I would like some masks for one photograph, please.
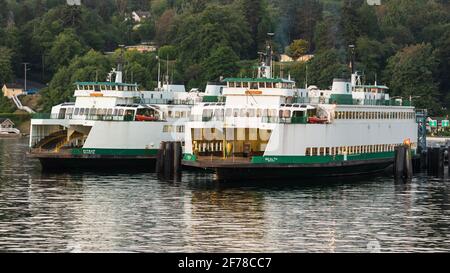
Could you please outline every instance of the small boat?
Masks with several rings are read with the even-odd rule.
[[[156,117],[152,116],[140,115],[136,115],[135,118],[136,121],[156,121],[159,119]]]
[[[328,123],[328,119],[326,118],[310,117],[308,119],[308,123],[311,124],[324,124]]]

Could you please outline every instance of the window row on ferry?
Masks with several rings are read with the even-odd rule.
[[[262,88],[266,89],[277,88],[286,89],[290,89],[294,88],[294,83],[286,82],[288,83],[283,83],[263,82],[229,82],[227,87],[234,88],[244,88],[257,89]]]
[[[66,113],[67,115],[71,115],[73,110],[73,115],[78,116],[78,115],[83,116],[83,115],[88,116],[105,116],[103,115],[110,116],[122,116],[126,113],[124,109],[114,109],[108,108],[110,109],[102,108],[67,108],[67,112]],[[133,113],[134,115],[134,110]]]
[[[173,111],[169,110],[167,113],[167,117],[172,118],[185,118],[189,117],[190,112],[188,111]]]
[[[335,114],[335,119],[415,119],[415,113],[413,112],[378,112],[356,111],[336,111]]]
[[[311,147],[306,148],[305,156],[330,156],[341,155],[348,154],[346,155],[357,154],[375,153],[386,152],[393,152],[397,146],[399,146],[402,144],[380,144],[376,145],[369,145],[353,146],[331,147],[317,147],[309,148]],[[411,147],[415,147],[415,143],[413,143]]]
[[[225,113],[225,117],[245,117],[249,118],[256,117],[278,117],[279,113],[277,109],[264,109],[244,108],[228,108],[224,111],[223,109],[207,109],[203,110],[203,117],[207,117],[211,118],[216,117],[216,119],[220,119],[224,117],[224,113]]]
[[[186,128],[182,125],[178,126],[174,125],[164,125],[163,128],[163,132],[166,133],[184,133],[185,129]]]
[[[136,86],[116,85],[79,85],[78,88],[78,90],[92,91],[98,91],[96,92],[105,91],[137,91],[137,87]]]
[[[226,109],[208,109],[204,109],[202,115],[202,121],[211,121],[209,120],[223,121],[224,117],[229,118],[255,118],[284,119],[289,119],[295,117],[311,117],[316,115],[317,110],[313,108],[314,109],[299,109],[295,111],[287,110],[279,109],[281,110],[273,109],[265,109],[243,108],[228,108]],[[197,120],[197,118],[193,116],[192,120]]]

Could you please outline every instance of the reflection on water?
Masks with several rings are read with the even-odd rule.
[[[395,183],[388,177],[333,181],[301,181],[261,183],[219,183],[212,180],[213,176],[208,174],[184,173],[181,182],[160,181],[151,173],[41,173],[38,161],[26,159],[26,139],[0,140],[0,251],[124,251],[161,252],[194,251],[217,252],[221,251],[284,252],[338,252],[359,251],[366,252],[374,245],[379,246],[381,251],[450,251],[450,225],[449,178],[437,179],[420,176],[414,178],[411,184]]]

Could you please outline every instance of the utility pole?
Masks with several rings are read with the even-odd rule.
[[[24,66],[24,92],[26,92],[27,88],[27,71],[29,70],[28,67],[29,63],[25,62],[21,64],[25,65]]]

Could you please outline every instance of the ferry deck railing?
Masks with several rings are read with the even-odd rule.
[[[110,115],[84,115],[62,114],[40,113],[37,113],[32,116],[33,119],[41,119],[62,120],[68,120],[77,119],[81,120],[102,121],[133,121],[134,117],[131,115],[120,116]]]

